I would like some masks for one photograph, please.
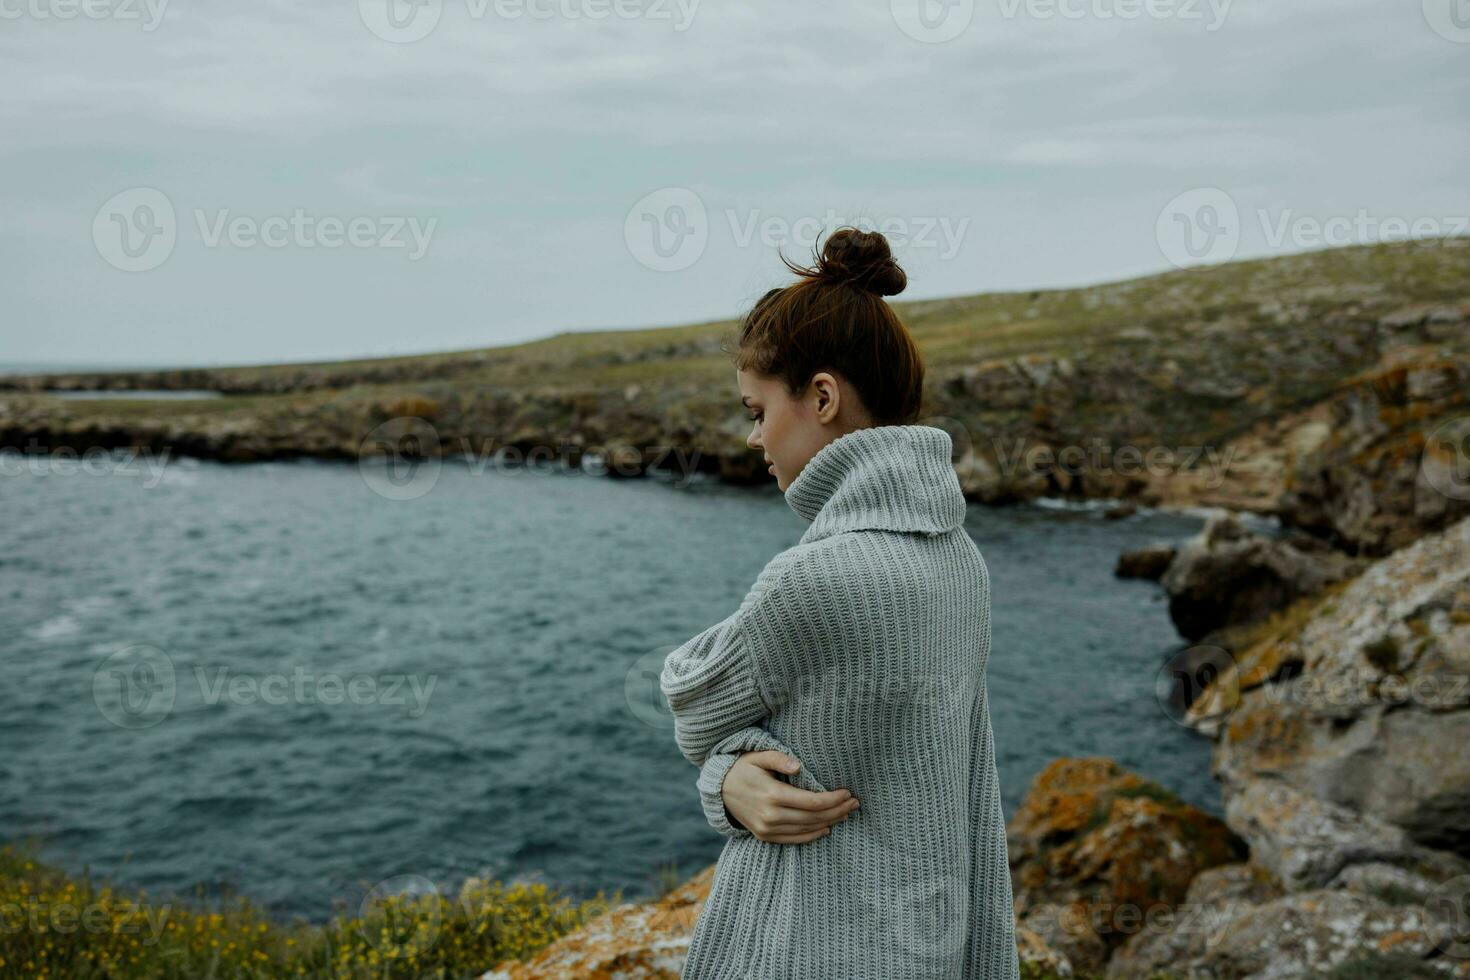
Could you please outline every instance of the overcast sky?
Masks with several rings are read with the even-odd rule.
[[[680,0],[273,0],[0,0],[1,362],[232,363],[384,354],[495,345],[569,330],[661,325],[732,317],[785,275],[776,253],[808,259],[815,231],[849,221],[887,229],[911,278],[904,299],[1100,282],[1222,259],[1297,251],[1337,242],[1462,232],[1470,208],[1470,8],[1466,0],[933,0],[796,2]]]

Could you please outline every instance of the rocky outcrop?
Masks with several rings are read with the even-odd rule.
[[[921,422],[945,427],[955,439],[957,474],[970,499],[997,504],[1057,495],[1171,506],[1200,505],[1271,514],[1288,507],[1292,520],[1316,534],[1334,535],[1348,551],[1394,547],[1449,520],[1464,500],[1431,498],[1425,489],[1455,478],[1458,445],[1438,427],[1461,409],[1470,335],[1464,324],[1468,242],[1449,241],[1329,250],[1075,289],[984,295],[896,304],[925,354],[927,379]],[[532,455],[579,465],[583,457],[619,459],[609,475],[708,473],[738,483],[770,483],[759,454],[744,444],[750,426],[737,402],[728,356],[733,322],[653,330],[587,332],[485,350],[361,361],[0,380],[1,449],[132,448],[237,461],[305,456],[357,460],[395,403],[421,398],[437,406],[425,453],[514,461]],[[79,389],[201,388],[231,396],[203,402],[133,403],[62,401],[36,394],[44,387]],[[1426,450],[1423,485],[1411,480],[1420,442]]]
[[[1182,900],[1192,878],[1204,869],[1243,858],[1246,848],[1220,821],[1178,800],[1162,788],[1104,758],[1057,759],[1037,776],[1007,830],[1018,923],[1031,929],[1068,958],[1075,969],[1094,972],[1140,927],[1147,917]]]
[[[483,975],[482,980],[588,980],[601,977],[618,977],[627,980],[678,980],[687,955],[694,923],[712,884],[715,866],[711,865],[657,901],[620,905],[557,941],[527,961],[506,960]]]
[[[1470,754],[1446,749],[1470,744],[1470,518],[1380,560],[1314,609],[1314,614],[1283,635],[1268,636],[1241,654],[1215,694],[1204,697],[1190,709],[1193,721],[1211,720],[1220,735],[1214,765],[1228,801],[1260,780],[1284,784],[1310,796],[1399,827],[1420,844],[1470,856]]]
[[[1248,531],[1236,517],[1227,514],[1210,517],[1203,530],[1177,550],[1160,579],[1169,595],[1169,613],[1180,634],[1195,641],[1227,626],[1237,627],[1262,620],[1300,597],[1319,593],[1327,586],[1357,574],[1368,562],[1337,552],[1304,534],[1278,541]]]
[[[1470,456],[1465,449],[1470,432],[1470,357],[1449,354],[1436,347],[1408,346],[1392,350],[1379,365],[1345,381],[1326,404],[1323,437],[1290,468],[1279,508],[1283,521],[1329,539],[1341,549],[1379,557],[1470,514]],[[1470,321],[1457,309],[1458,329],[1470,335]]]
[[[1266,871],[1287,890],[1296,891],[1327,887],[1362,867],[1395,868],[1415,878],[1437,883],[1470,872],[1470,863],[1453,854],[1417,845],[1403,828],[1309,794],[1284,783],[1268,780],[1251,780],[1230,795],[1225,820],[1249,842],[1252,864]]]
[[[695,922],[712,885],[716,866],[712,864],[665,896],[652,901],[619,905],[565,936],[526,961],[505,960],[482,975],[481,980],[599,980],[606,977],[621,980],[677,980],[685,962]],[[1042,978],[1069,978],[1075,974],[1066,956],[1051,947],[1032,930],[1017,927],[1019,960],[1030,968],[1030,976]]]
[[[1191,708],[1186,719],[1217,739],[1212,768],[1224,791],[1226,824],[1249,844],[1249,861],[1204,872],[1192,882],[1184,902],[1191,914],[1129,940],[1109,962],[1109,977],[1143,977],[1161,970],[1188,977],[1306,980],[1339,968],[1350,977],[1470,977],[1470,773],[1460,748],[1470,743],[1470,700],[1464,691],[1470,674],[1470,518],[1378,560],[1356,577],[1299,602],[1271,622]]]
[[[1147,980],[1156,976],[1291,980],[1311,980],[1328,976],[1361,977],[1365,980],[1409,980],[1416,977],[1470,977],[1470,962],[1448,954],[1457,951],[1453,917],[1412,891],[1401,891],[1383,881],[1374,886],[1319,889],[1287,893],[1251,864],[1241,863],[1205,871],[1195,879],[1183,904],[1162,928],[1144,930],[1110,961],[1106,976],[1123,980]],[[1340,974],[1329,971],[1349,967],[1353,971]]]
[[[1115,575],[1121,578],[1139,578],[1159,580],[1175,558],[1177,550],[1174,546],[1166,543],[1158,543],[1121,554],[1115,567]]]

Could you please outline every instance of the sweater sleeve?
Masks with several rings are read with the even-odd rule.
[[[770,713],[760,691],[761,690],[742,610],[691,638],[665,657],[659,683],[674,718],[676,742],[685,758],[694,765],[702,765],[718,742]]]
[[[724,779],[741,752],[774,749],[798,759],[802,757],[761,724],[784,706],[783,679],[792,668],[793,649],[799,642],[811,643],[817,635],[803,611],[804,594],[781,584],[794,566],[784,554],[767,565],[735,613],[680,645],[665,658],[659,684],[674,718],[676,740],[685,759],[702,768],[696,783],[708,823],[723,835],[736,838],[753,836],[748,829],[731,823],[720,793]],[[828,791],[803,765],[795,775],[777,777],[810,792]]]
[[[676,740],[686,760],[701,766],[716,743],[773,713],[773,697],[779,693],[777,675],[790,655],[786,650],[804,628],[798,621],[802,598],[786,594],[781,585],[791,567],[789,556],[784,553],[772,559],[760,573],[734,613],[683,643],[665,657],[659,683],[674,718]]]

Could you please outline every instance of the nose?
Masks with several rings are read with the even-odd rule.
[[[758,449],[763,448],[762,443],[757,434],[758,430],[754,425],[751,431],[747,438],[747,446],[752,449]]]

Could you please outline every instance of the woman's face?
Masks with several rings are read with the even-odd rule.
[[[839,436],[871,422],[866,420],[866,412],[860,412],[855,394],[827,371],[815,374],[803,397],[791,397],[779,378],[743,369],[737,371],[737,381],[744,405],[753,424],[746,445],[763,452],[763,457],[783,494],[817,451]]]

